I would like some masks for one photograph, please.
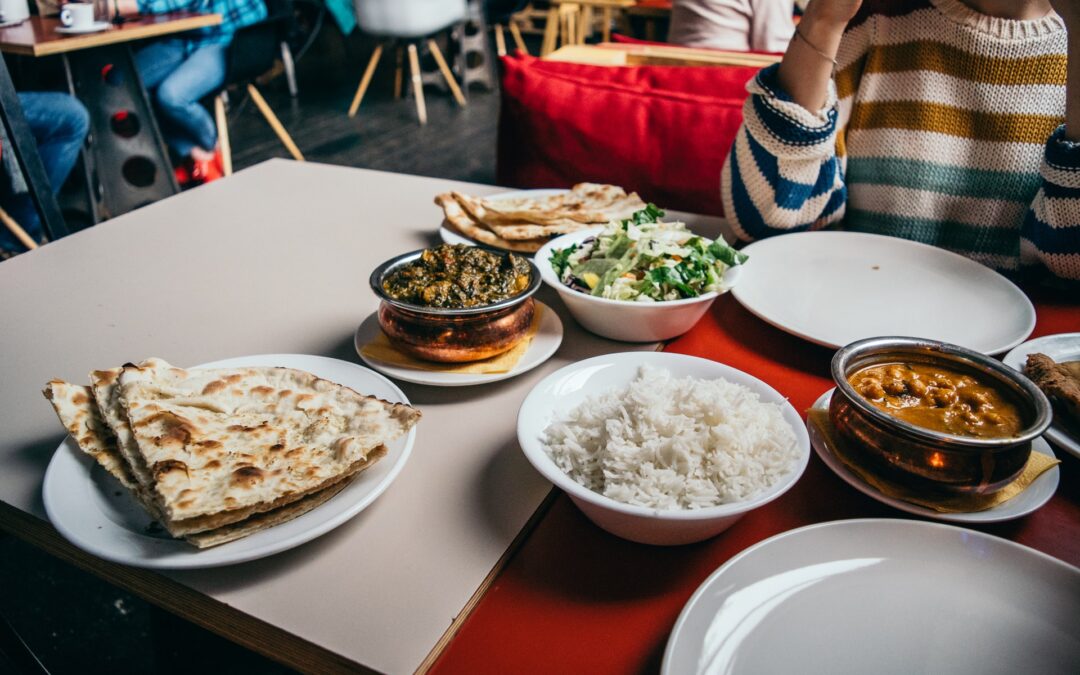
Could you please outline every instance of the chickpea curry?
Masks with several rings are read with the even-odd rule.
[[[1024,423],[1020,408],[1001,391],[978,381],[969,375],[937,366],[917,363],[895,363],[864,368],[849,377],[849,382],[858,393],[878,408],[892,416],[919,427],[960,436],[1001,438],[1015,435],[1023,429]]]
[[[488,305],[517,295],[529,287],[531,270],[527,261],[519,256],[496,254],[477,247],[459,244],[443,245],[424,250],[418,259],[396,270],[385,278],[382,284],[384,292],[396,300],[424,307],[460,309]]]

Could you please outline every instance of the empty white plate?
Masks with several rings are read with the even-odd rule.
[[[899,238],[851,232],[826,231],[788,234],[758,241],[742,249],[753,263],[747,266],[732,294],[751,313],[782,330],[824,346],[838,348],[862,338],[896,335],[933,339],[959,345],[988,354],[1004,353],[1024,340],[1035,327],[1035,310],[1029,299],[1017,286],[988,267],[946,250]]]
[[[742,551],[711,575],[690,598],[676,623],[664,655],[663,675],[758,673],[794,673],[844,675],[934,673],[968,673],[1013,675],[1017,673],[1072,674],[1080,667],[1080,569],[1032,549],[987,534],[942,524],[900,520],[849,520],[818,524],[783,533]]]
[[[187,569],[212,567],[238,563],[264,557],[297,546],[331,530],[355,516],[382,494],[402,469],[412,449],[416,432],[415,426],[407,435],[387,444],[388,454],[358,476],[338,494],[306,514],[238,540],[203,550],[151,527],[151,518],[116,480],[79,449],[71,438],[67,437],[53,456],[45,475],[43,497],[49,519],[59,532],[74,545],[103,559],[137,567],[160,569]],[[279,366],[305,370],[321,378],[391,402],[409,403],[403,393],[385,377],[357,364],[320,356],[289,354],[237,357],[197,367],[227,368],[253,366]]]

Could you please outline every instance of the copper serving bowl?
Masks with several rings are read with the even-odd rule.
[[[857,341],[838,351],[831,361],[831,373],[837,387],[830,401],[829,417],[837,432],[849,445],[853,455],[866,459],[866,467],[911,488],[946,494],[981,494],[997,490],[1014,480],[1022,471],[1030,456],[1032,441],[1043,433],[1051,421],[1051,409],[1047,397],[1022,374],[983,354],[957,346],[935,341],[901,337],[880,337]],[[1015,435],[993,438],[960,436],[916,426],[886,413],[861,396],[848,381],[850,376],[867,367],[899,362],[938,365],[973,376],[1008,393],[1021,410],[1023,428]]]
[[[380,326],[392,344],[399,350],[417,358],[439,362],[470,362],[495,356],[511,349],[528,333],[535,311],[535,304],[531,297],[540,286],[540,274],[534,263],[526,259],[530,267],[530,281],[525,290],[511,297],[488,305],[459,309],[425,307],[400,301],[389,296],[383,288],[383,280],[397,268],[415,261],[424,251],[420,250],[397,256],[377,267],[370,276],[370,287],[381,300],[378,315]],[[508,254],[491,251],[496,255]]]

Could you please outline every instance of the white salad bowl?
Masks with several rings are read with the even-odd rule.
[[[747,513],[780,497],[796,483],[806,468],[810,454],[810,443],[806,428],[799,414],[781,394],[764,382],[734,368],[706,359],[665,352],[632,352],[604,355],[573,363],[551,374],[536,385],[523,402],[518,417],[518,441],[527,459],[546,478],[563,491],[593,523],[612,534],[634,542],[656,545],[681,545],[705,540],[723,532]],[[625,387],[636,377],[642,364],[665,369],[675,377],[720,378],[745,386],[759,395],[761,401],[777,404],[785,421],[794,434],[798,455],[792,470],[763,491],[746,500],[706,508],[686,510],[662,510],[623,503],[593,491],[575,481],[560,469],[544,447],[544,431],[556,417],[562,417],[589,397],[615,387]]]
[[[628,342],[653,342],[671,339],[689,331],[709,308],[720,293],[712,292],[693,298],[666,301],[646,302],[608,299],[592,296],[570,288],[561,282],[550,262],[553,251],[577,244],[603,231],[604,227],[600,226],[561,236],[550,241],[536,252],[534,259],[540,271],[542,280],[557,291],[573,317],[586,329],[603,337]],[[736,281],[742,266],[735,266],[726,271],[725,281],[730,289]]]

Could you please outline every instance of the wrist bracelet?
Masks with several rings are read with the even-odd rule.
[[[800,29],[801,26],[796,26],[795,31],[795,35],[799,38],[809,47],[823,58],[831,62],[833,66],[834,72],[838,65],[836,58],[830,56],[817,47],[807,39]]]

